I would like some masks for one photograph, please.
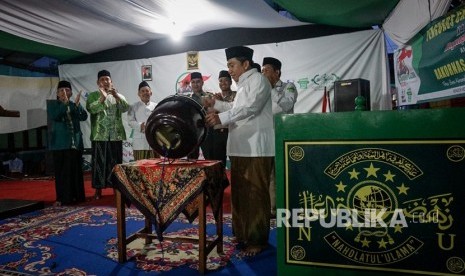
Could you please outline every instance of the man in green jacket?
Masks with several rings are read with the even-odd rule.
[[[117,91],[113,86],[110,72],[106,70],[102,70],[98,72],[98,81],[97,79],[98,90],[90,93],[87,98],[86,107],[91,116],[91,134],[90,138],[92,145],[92,186],[95,190],[95,199],[101,198],[101,190],[112,185],[107,181],[114,166],[122,163],[122,141],[126,139],[126,135],[122,120],[122,113],[128,111],[129,105],[124,96]]]
[[[84,121],[88,118],[88,114],[79,103],[80,93],[75,97],[75,102],[71,101],[72,91],[71,83],[67,81],[60,81],[57,88],[57,100],[48,101],[47,108],[48,119],[50,123],[50,140],[49,149],[53,152],[53,156],[55,177],[56,199],[55,206],[58,206],[85,201],[85,196],[82,165],[82,154],[83,146],[82,133],[80,127],[80,121]]]

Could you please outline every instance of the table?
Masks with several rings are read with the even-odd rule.
[[[220,161],[204,160],[189,161],[178,159],[173,160],[155,159],[148,159],[116,165],[113,169],[110,179],[115,189],[116,194],[117,216],[118,262],[126,262],[126,245],[139,237],[145,238],[145,243],[150,243],[153,238],[164,239],[163,232],[182,212],[191,223],[198,215],[199,221],[199,239],[185,238],[164,238],[180,241],[187,241],[199,243],[199,273],[205,273],[207,256],[216,246],[218,254],[222,252],[223,238],[222,223],[223,213],[222,207],[223,191],[229,184],[224,168]],[[125,207],[132,204],[145,216],[145,226],[137,232],[128,237],[126,236]],[[206,207],[210,204],[215,220],[217,238],[207,243],[206,228]],[[154,235],[152,231],[152,225],[156,226]]]

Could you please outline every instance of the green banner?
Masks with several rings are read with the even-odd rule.
[[[406,46],[397,50],[394,54],[394,60],[396,85],[398,96],[398,105],[407,105],[436,100],[457,97],[465,95],[465,60],[464,56],[465,50],[465,5],[458,8],[439,18],[431,22],[425,27],[413,38],[409,42]]]
[[[462,217],[465,206],[463,199],[465,189],[463,175],[465,168],[465,140],[421,140],[354,141],[284,141],[284,208],[278,209],[277,226],[285,228],[285,263],[291,265],[314,266],[437,275],[465,275],[465,222]]]

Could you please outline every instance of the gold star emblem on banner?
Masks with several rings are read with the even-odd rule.
[[[341,191],[344,192],[345,192],[345,187],[347,187],[347,185],[345,185],[341,182],[343,181],[340,181],[339,184],[334,185],[337,187],[337,192]]]
[[[368,178],[370,176],[375,176],[373,177],[377,178],[377,171],[381,168],[375,168],[373,165],[373,163],[370,163],[370,167],[368,168],[363,168],[367,171],[367,175],[366,178]]]
[[[386,182],[389,181],[394,182],[394,179],[395,175],[391,173],[391,172],[389,169],[387,174],[382,174],[385,176],[385,180]]]
[[[405,186],[403,182],[402,185],[397,187],[396,187],[399,191],[399,195],[402,194],[408,195],[407,194],[407,190],[411,188]]]
[[[384,239],[383,237],[379,242],[378,240],[379,248],[386,248],[387,243]]]
[[[359,176],[360,172],[357,172],[354,167],[353,170],[349,172],[348,172],[350,176],[350,179],[358,179],[358,174]]]

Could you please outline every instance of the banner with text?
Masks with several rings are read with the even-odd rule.
[[[396,85],[398,96],[398,105],[408,105],[448,98],[460,97],[465,96],[465,60],[464,56],[465,50],[465,6],[462,6],[431,22],[424,28],[404,47],[399,49],[394,53],[395,77]]]
[[[277,222],[278,227],[285,227],[285,248],[287,264],[329,267],[437,275],[464,274],[465,258],[463,243],[465,224],[461,218],[464,205],[461,199],[464,193],[463,178],[465,145],[463,140],[401,141],[314,141],[285,141],[285,209],[278,209]]]

